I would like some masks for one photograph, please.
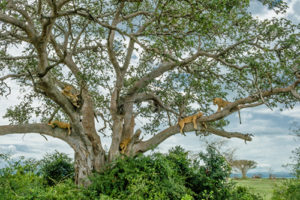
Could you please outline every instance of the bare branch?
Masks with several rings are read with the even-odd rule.
[[[242,139],[246,141],[250,141],[252,140],[251,136],[253,135],[251,134],[244,134],[237,132],[228,132],[223,130],[215,129],[211,127],[207,127],[207,129],[205,129],[205,131],[216,135],[228,138],[238,138]]]
[[[26,76],[26,74],[24,73],[20,74],[11,74],[1,77],[0,76],[0,81],[4,81],[5,79],[12,78],[19,78],[23,76]]]

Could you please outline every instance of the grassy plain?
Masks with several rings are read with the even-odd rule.
[[[270,200],[272,196],[273,189],[276,184],[280,184],[284,179],[267,179],[263,178],[259,179],[254,179],[250,178],[248,179],[234,179],[233,181],[237,183],[237,185],[242,186],[248,187],[252,193],[260,194],[264,199],[265,200]]]

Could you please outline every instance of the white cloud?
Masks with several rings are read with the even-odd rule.
[[[285,110],[281,112],[281,115],[287,116],[299,119],[300,121],[300,106],[298,106],[296,107],[291,110],[289,109],[290,110]]]
[[[299,9],[300,1],[298,0],[293,0],[289,2],[288,3],[288,8],[286,12],[287,13],[280,14],[276,14],[272,9],[268,9],[268,7],[262,7],[261,4],[256,1],[255,3],[252,3],[252,6],[256,8],[256,9],[253,13],[253,17],[254,16],[262,20],[266,19],[270,19],[276,17],[285,17],[292,16],[297,17],[298,20],[300,20],[299,16],[299,12],[297,12]],[[257,9],[258,7],[260,9]]]
[[[259,171],[268,171],[271,167],[275,172],[286,171],[286,169],[282,167],[282,165],[291,162],[290,157],[292,155],[291,152],[298,144],[294,136],[288,135],[282,135],[280,136],[258,136],[254,137],[252,142],[248,142],[247,144],[244,144],[243,141],[236,139],[231,140],[228,144],[230,146],[235,147],[239,150],[236,151],[238,159],[242,159],[253,160],[257,162],[259,167]]]

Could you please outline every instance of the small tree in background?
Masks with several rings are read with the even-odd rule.
[[[41,172],[48,185],[54,185],[59,182],[65,179],[69,178],[74,179],[74,168],[73,164],[72,159],[67,156],[67,154],[62,153],[55,151],[54,153],[50,154],[46,154],[42,160],[41,161]]]
[[[241,172],[242,174],[242,178],[247,178],[246,173],[251,169],[252,169],[256,168],[257,164],[255,161],[249,160],[235,160],[230,163],[232,167],[233,168]]]

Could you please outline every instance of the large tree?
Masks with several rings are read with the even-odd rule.
[[[299,65],[299,28],[286,19],[276,18],[269,20],[260,20],[251,16],[248,10],[249,4],[247,0],[228,0],[220,1],[202,0],[184,0],[180,1],[168,0],[119,1],[95,0],[0,0],[0,8],[0,69],[2,74],[0,92],[3,97],[17,90],[11,90],[12,84],[18,84],[22,101],[17,106],[9,108],[5,116],[11,121],[10,125],[0,126],[0,135],[19,133],[38,133],[52,136],[67,142],[75,151],[75,160],[76,182],[80,184],[89,184],[86,178],[93,170],[98,171],[104,170],[106,165],[116,159],[122,153],[131,156],[148,151],[171,136],[179,133],[178,119],[197,113],[200,109],[205,115],[197,119],[198,128],[197,133],[213,134],[228,138],[237,137],[249,142],[252,135],[235,132],[227,132],[222,129],[228,122],[225,117],[239,110],[264,104],[271,108],[276,106],[278,102],[292,108],[300,98],[298,86],[300,82]],[[218,113],[211,105],[214,97],[221,97],[233,102]],[[54,119],[71,123],[71,136],[67,129],[53,128],[46,123]],[[100,135],[111,136],[111,145],[107,153],[103,148]],[[281,3],[271,6],[278,12],[284,12],[285,4]],[[74,95],[73,99],[62,93],[63,89],[71,85],[69,94]],[[187,132],[195,130],[192,123],[188,123],[183,130]],[[151,134],[146,141],[142,135]],[[99,124],[95,121],[98,116]]]
[[[240,171],[242,175],[242,178],[247,178],[247,176],[246,175],[249,170],[252,169],[256,168],[257,164],[255,161],[249,160],[235,160],[231,162],[230,161],[230,165],[236,170]]]

